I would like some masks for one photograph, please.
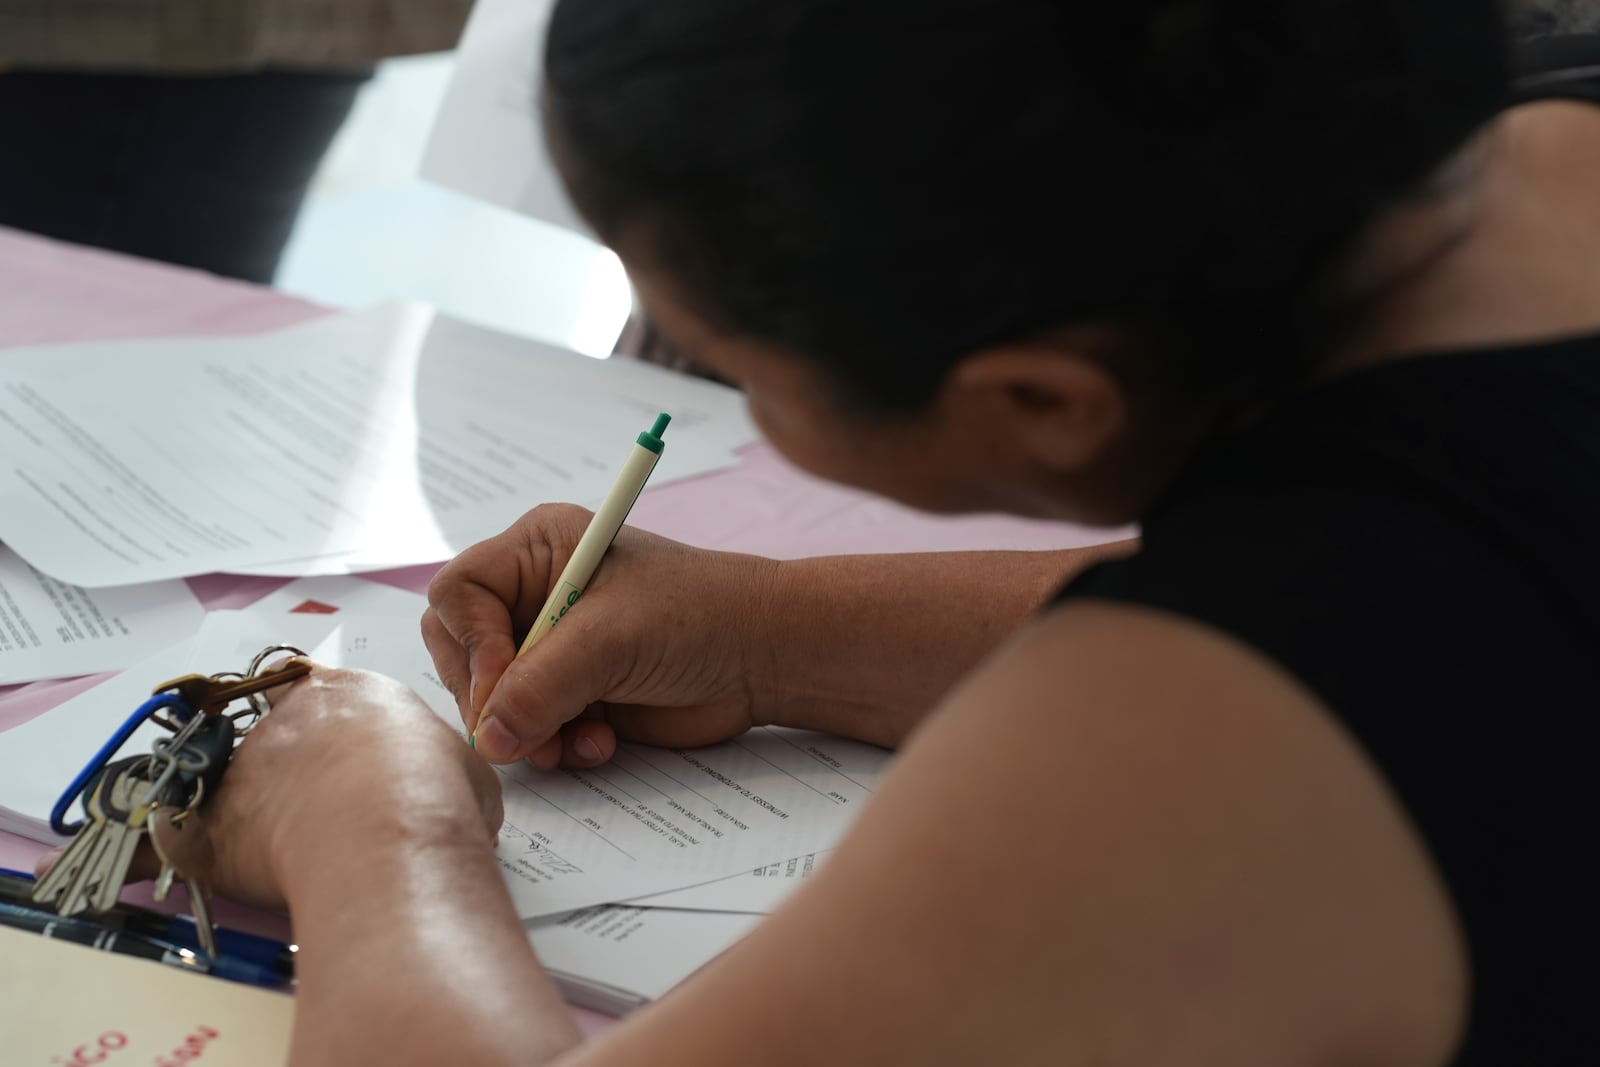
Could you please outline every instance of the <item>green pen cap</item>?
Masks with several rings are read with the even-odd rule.
[[[638,445],[658,455],[662,453],[665,445],[661,438],[672,418],[668,413],[660,413],[656,419],[652,428],[640,434],[637,439]]]

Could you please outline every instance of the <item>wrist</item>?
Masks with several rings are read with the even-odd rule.
[[[803,621],[810,617],[811,605],[801,600],[806,584],[802,566],[794,561],[772,560],[756,597],[754,618],[750,622],[746,644],[749,660],[744,673],[755,725],[774,725],[810,729],[808,709],[812,702],[804,686],[819,665],[806,663],[809,640]]]
[[[892,709],[876,694],[867,656],[857,638],[854,614],[858,607],[849,586],[837,580],[836,559],[804,559],[777,562],[768,583],[768,599],[761,614],[758,646],[766,657],[755,677],[763,679],[761,723],[837,734],[891,747],[899,742],[901,731],[890,722]]]
[[[716,553],[724,558],[712,561],[707,573],[718,575],[714,585],[706,590],[706,605],[719,614],[701,620],[706,633],[722,635],[708,649],[703,664],[712,687],[723,699],[737,699],[744,707],[752,726],[772,725],[774,700],[780,687],[787,609],[783,585],[786,563],[770,558],[739,553]]]
[[[275,881],[291,905],[331,886],[338,891],[349,890],[351,857],[360,856],[363,881],[379,872],[367,868],[412,863],[435,864],[440,857],[462,852],[492,851],[495,836],[486,829],[482,811],[469,785],[462,781],[459,788],[430,788],[426,792],[402,787],[354,791],[354,800],[312,802],[276,824],[270,843],[270,862]]]

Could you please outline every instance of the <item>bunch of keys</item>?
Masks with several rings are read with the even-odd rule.
[[[165,899],[176,879],[184,881],[202,949],[214,958],[217,949],[204,886],[180,873],[162,851],[159,836],[151,831],[151,819],[160,815],[178,827],[217,789],[235,745],[270,710],[263,692],[309,674],[312,666],[302,659],[263,671],[267,659],[281,653],[303,656],[299,649],[279,645],[262,650],[243,674],[187,675],[156,687],[151,698],[119,730],[58,802],[51,821],[58,833],[76,833],[69,847],[36,885],[32,900],[64,916],[109,911],[116,903],[142,839],[149,837],[162,865],[153,893],[157,902]],[[151,722],[171,732],[155,741],[150,752],[110,762],[110,758],[144,722]],[[87,820],[75,828],[64,823],[64,813],[81,795]],[[241,700],[248,706],[232,713],[227,709]]]

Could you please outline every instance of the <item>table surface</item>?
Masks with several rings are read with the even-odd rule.
[[[763,442],[746,447],[736,468],[650,489],[638,500],[630,523],[692,544],[784,558],[858,552],[904,552],[967,549],[1048,549],[1084,546],[1128,536],[1131,531],[1095,529],[997,516],[933,517],[815,479],[793,468]],[[189,270],[61,243],[0,227],[0,349],[27,345],[162,336],[247,334],[287,326],[325,313],[329,310],[264,288]],[[0,732],[21,724],[102,680],[94,677],[0,687]],[[244,607],[287,580],[209,574],[188,581],[209,610]],[[0,832],[0,866],[28,868],[44,846]],[[438,563],[366,576],[414,591],[423,591]],[[222,921],[252,929],[281,929],[283,920],[218,903]],[[611,1023],[602,1016],[576,1009],[580,1024],[590,1033]],[[134,887],[127,897],[148,902],[147,889]]]

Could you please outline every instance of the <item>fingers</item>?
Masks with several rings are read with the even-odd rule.
[[[469,835],[489,847],[503,816],[499,776],[461,741],[412,690],[399,681],[376,674],[317,666],[304,678],[275,692],[273,712],[255,725],[233,755],[223,779],[181,823],[172,823],[176,808],[153,812],[128,876],[131,882],[155,877],[164,863],[233,900],[279,908],[292,877],[307,862],[302,842],[328,839],[329,813],[338,813],[339,832],[357,843],[373,832],[392,831],[395,812],[416,811],[421,819],[400,818],[407,825],[424,823],[451,836]],[[59,853],[43,858],[40,869],[59,861]]]
[[[617,745],[617,735],[608,722],[581,718],[564,726],[561,732],[562,748],[561,762],[564,767],[583,768],[597,766],[610,760],[615,753]]]
[[[422,616],[420,626],[425,645],[434,663],[439,679],[455,698],[462,722],[469,732],[476,726],[477,710],[472,698],[471,669],[467,651],[448,630],[436,610],[430,606]]]
[[[525,758],[530,763],[542,770],[551,770],[559,764],[562,750],[562,740],[559,732],[545,741],[535,746]]]
[[[176,809],[167,809],[153,814],[149,822],[147,840],[141,844],[128,880],[150,880],[160,873],[163,858],[172,865],[185,892],[193,892],[194,885],[189,879],[196,879],[209,890],[214,887],[229,899],[254,907],[278,910],[287,906],[280,887],[268,876],[259,856],[252,856],[246,863],[221,861],[213,827],[204,816],[193,813],[179,821],[173,821]]]
[[[606,718],[615,736],[648,745],[676,748],[690,748],[717,743],[745,732],[755,725],[749,712],[733,704],[710,705],[663,708],[618,704],[607,707]]]
[[[515,656],[512,616],[504,601],[486,587],[470,582],[458,582],[440,588],[437,577],[429,595],[434,599],[422,620],[422,636],[444,683],[454,695],[463,721],[469,731],[476,725],[482,701]]]
[[[620,666],[632,661],[638,651],[632,647],[617,647],[620,638],[601,604],[595,603],[586,611],[574,611],[527,653],[515,659],[504,672],[485,703],[475,742],[478,753],[492,763],[509,763],[526,758],[542,769],[552,769],[562,761],[566,744],[558,730],[614,688]],[[586,727],[572,736],[572,744],[586,740],[598,748],[603,736]],[[573,753],[581,757],[588,751],[580,748]]]
[[[538,769],[551,770],[558,766],[576,769],[598,766],[607,762],[613,757],[617,744],[616,733],[605,720],[605,704],[590,704],[576,719],[562,725],[557,734],[535,748],[526,759]]]
[[[34,874],[36,879],[43,878],[67,850],[65,846],[57,846],[39,856],[34,865]]]
[[[477,725],[486,698],[516,654],[515,634],[526,628],[546,598],[558,558],[577,542],[590,514],[579,507],[546,505],[532,510],[502,535],[469,548],[439,571],[428,590],[430,605],[421,622],[423,637],[443,681],[455,696],[462,718],[470,731]],[[566,546],[558,554],[555,545]]]
[[[153,877],[159,872],[163,859],[174,867],[180,875],[192,873],[209,867],[213,859],[211,848],[200,817],[192,814],[175,823],[172,818],[176,811],[163,810],[151,814],[148,824],[148,841],[142,844],[139,860],[143,860],[144,877]]]

